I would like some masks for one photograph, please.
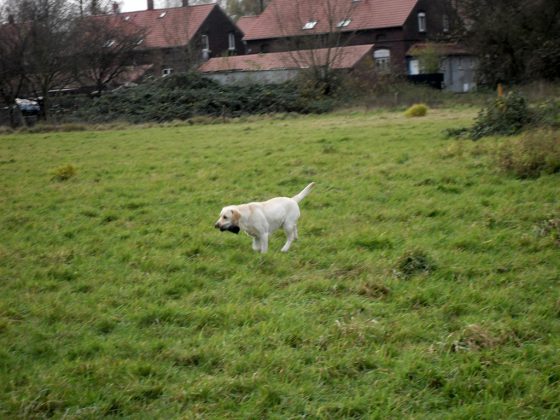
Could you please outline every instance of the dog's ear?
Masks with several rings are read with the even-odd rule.
[[[233,223],[238,224],[241,216],[240,212],[236,209],[232,209],[232,217],[231,215],[232,221]]]

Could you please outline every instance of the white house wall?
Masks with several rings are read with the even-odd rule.
[[[264,84],[271,83],[273,84],[278,83],[282,83],[293,79],[298,76],[300,70],[294,69],[283,69],[281,70],[244,71],[236,71],[216,73],[204,73],[205,76],[222,84],[260,83]]]

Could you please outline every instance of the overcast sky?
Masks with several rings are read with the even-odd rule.
[[[125,12],[130,11],[147,10],[147,0],[117,0],[121,5],[121,11]],[[170,5],[177,3],[177,5],[182,4],[180,0],[176,1],[162,0],[154,0],[154,8],[161,8],[165,7],[169,4]]]

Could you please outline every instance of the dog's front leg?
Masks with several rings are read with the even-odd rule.
[[[259,238],[260,248],[260,252],[262,253],[266,253],[268,249],[268,233],[262,233]]]
[[[253,237],[252,248],[255,251],[261,251],[261,246],[260,241],[258,237]]]

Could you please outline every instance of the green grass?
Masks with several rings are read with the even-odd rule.
[[[499,143],[508,139],[484,139],[476,143],[444,139],[443,129],[471,124],[476,110],[431,110],[426,118],[410,120],[399,113],[348,113],[214,125],[8,135],[0,139],[0,418],[98,418],[104,416],[143,418],[392,418],[557,418],[560,414],[560,248],[556,236],[538,227],[560,216],[559,175],[546,175],[531,181],[506,176],[491,166]],[[300,238],[286,255],[279,252],[284,240],[282,232],[273,237],[268,255],[254,254],[249,237],[220,232],[212,228],[222,206],[296,193],[312,180],[318,184],[301,206]],[[74,176],[54,179],[52,172],[71,164]]]

